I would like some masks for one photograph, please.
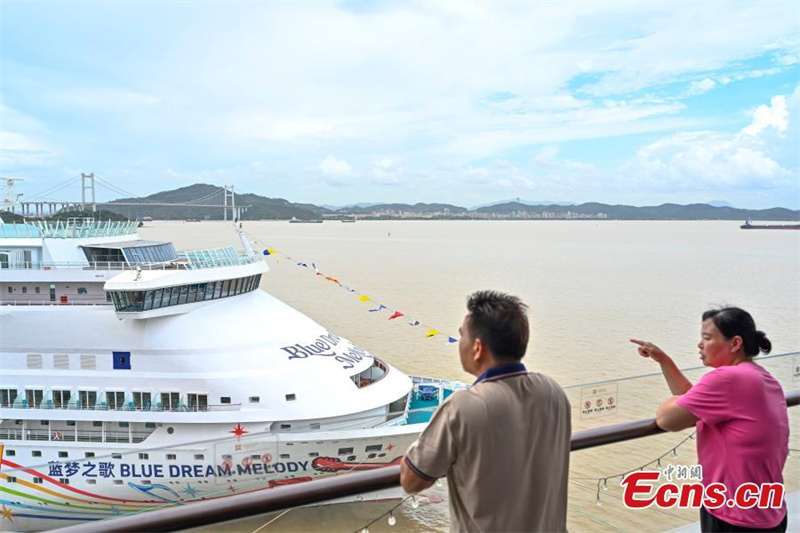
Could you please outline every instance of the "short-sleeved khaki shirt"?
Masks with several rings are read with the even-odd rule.
[[[524,371],[498,375],[479,382],[469,389],[455,393],[439,408],[417,441],[411,445],[406,454],[406,463],[420,476],[432,480],[446,475],[448,479],[451,525],[451,531],[512,532],[523,531],[566,531],[568,481],[571,429],[571,409],[566,394],[554,380],[539,373],[528,373]]]

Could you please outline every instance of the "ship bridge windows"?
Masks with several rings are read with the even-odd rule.
[[[150,410],[151,406],[151,392],[133,392],[133,401],[135,410]]]
[[[158,410],[171,411],[178,410],[180,405],[180,392],[163,392],[160,394],[161,402]]]
[[[125,395],[123,391],[106,391],[106,404],[108,409],[113,410],[117,410],[122,408],[124,404],[124,397]]]
[[[8,408],[13,407],[18,395],[18,391],[15,389],[0,389],[0,407]]]
[[[372,365],[368,368],[361,372],[350,376],[350,379],[355,383],[357,387],[362,388],[370,385],[382,379],[388,373],[388,366],[377,358],[375,358]]]
[[[145,291],[109,291],[117,312],[143,312],[178,305],[212,300],[234,296],[259,289],[261,274],[230,280],[224,280],[168,287]]]
[[[171,243],[166,243],[147,241],[131,241],[117,244],[105,244],[101,246],[84,246],[83,251],[90,263],[126,263],[133,265],[149,264],[170,262],[178,258],[175,248]]]
[[[71,390],[52,390],[52,406],[56,409],[60,409],[67,408],[69,404],[71,396]]]
[[[206,394],[189,393],[187,395],[188,407],[190,411],[208,411],[208,395]]]
[[[26,396],[25,400],[28,408],[37,408],[41,405],[43,398],[43,390],[39,389],[26,389]]]
[[[76,407],[80,409],[94,409],[97,402],[97,391],[87,390],[79,390],[79,399],[77,403]]]

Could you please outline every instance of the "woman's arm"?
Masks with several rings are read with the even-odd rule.
[[[687,410],[680,406],[676,401],[679,396],[673,396],[661,404],[658,409],[656,420],[658,427],[666,431],[679,431],[694,426],[698,419]]]
[[[631,342],[637,345],[639,354],[643,357],[651,358],[658,363],[672,394],[677,395],[685,394],[692,387],[692,383],[685,377],[671,358],[657,346],[649,342],[634,339],[630,339]]]

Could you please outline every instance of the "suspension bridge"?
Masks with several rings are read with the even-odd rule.
[[[234,185],[228,185],[216,188],[211,193],[195,199],[179,202],[166,202],[146,198],[126,190],[92,173],[81,173],[79,177],[74,177],[36,194],[23,198],[22,194],[13,195],[13,187],[15,183],[24,180],[20,178],[2,178],[6,183],[6,198],[0,201],[0,209],[20,214],[27,217],[43,217],[50,216],[64,210],[97,211],[98,206],[123,207],[202,207],[223,209],[223,220],[228,220],[229,213],[232,220],[239,219],[249,206],[237,205]],[[96,190],[98,186],[106,190],[122,196],[124,200],[107,202],[97,201]],[[52,199],[80,183],[81,200],[60,200]]]

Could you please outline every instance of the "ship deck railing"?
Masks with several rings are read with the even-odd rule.
[[[122,236],[135,235],[139,222],[131,221],[79,221],[40,221],[24,223],[6,223],[0,224],[0,238],[84,238]]]
[[[130,263],[122,261],[65,262],[39,262],[31,261],[2,263],[1,270],[34,270],[39,271],[62,270],[111,271],[142,270],[196,270],[200,269],[247,265],[263,260],[259,255],[252,256],[241,254],[237,254],[233,256],[207,257],[202,260],[195,259],[191,260],[182,252],[177,259],[165,262],[151,263]]]
[[[0,407],[24,410],[57,410],[80,411],[108,411],[131,412],[206,412],[237,411],[241,409],[242,403],[197,405],[189,405],[181,403],[174,406],[165,406],[161,403],[156,403],[141,405],[136,405],[131,402],[127,402],[118,406],[110,406],[104,402],[99,402],[93,405],[86,405],[77,401],[64,404],[55,403],[51,400],[44,400],[37,404],[30,403],[25,399],[18,399],[12,404],[6,403],[0,404]]]
[[[150,436],[153,432],[130,431],[74,430],[74,428],[58,429],[59,430],[43,429],[0,428],[0,439],[8,441],[77,442],[110,443],[142,443]]]
[[[400,465],[394,465],[377,469],[321,479],[311,482],[235,494],[222,498],[194,502],[189,505],[166,505],[159,509],[116,518],[83,523],[62,529],[63,533],[101,533],[167,531],[177,531],[223,523],[347,497],[398,487],[400,483]],[[658,435],[665,432],[657,426],[655,418],[644,419],[573,432],[570,445],[571,452]],[[791,390],[785,394],[787,407],[800,406],[800,390]],[[354,530],[368,529],[359,525]]]

